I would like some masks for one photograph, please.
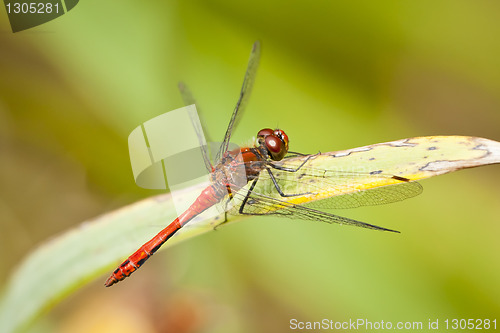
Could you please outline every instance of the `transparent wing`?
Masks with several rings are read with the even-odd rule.
[[[186,106],[194,104],[196,107],[198,114],[199,119],[200,117],[200,122],[199,122],[192,118],[191,119],[197,135],[204,163],[207,170],[211,172],[213,168],[209,157],[209,153],[205,142],[210,142],[211,141],[207,133],[203,128],[203,120],[201,115],[200,110],[190,90],[183,82],[179,82],[178,87],[181,93],[184,103]],[[202,139],[205,135],[205,141]]]
[[[294,204],[286,201],[274,198],[252,191],[245,189],[241,189],[232,200],[236,200],[243,202],[248,195],[248,198],[244,204],[235,205],[229,212],[232,214],[253,215],[271,215],[279,217],[285,217],[289,218],[325,222],[330,224],[335,223],[342,225],[350,225],[370,229],[384,231],[399,232],[394,230],[389,229],[355,220],[329,213],[320,211],[301,205]]]
[[[423,191],[421,185],[406,178],[399,176],[383,174],[378,170],[366,172],[356,171],[326,170],[309,166],[314,164],[313,158],[318,155],[311,155],[288,159],[279,163],[267,165],[272,174],[263,169],[257,179],[252,181],[244,187],[233,193],[233,207],[228,211],[232,214],[253,215],[267,215],[350,225],[372,229],[394,231],[389,229],[358,221],[315,209],[339,209],[392,203],[416,196]],[[272,165],[279,168],[287,168],[288,170],[270,169]],[[278,192],[277,187],[286,195],[293,195],[284,197]]]
[[[304,204],[308,207],[326,209],[336,209],[357,208],[363,206],[369,206],[387,204],[401,201],[419,195],[423,190],[422,186],[416,182],[407,182],[394,185],[389,185],[351,193],[334,197],[324,199]]]
[[[256,41],[253,46],[248,63],[246,72],[241,90],[240,95],[232,115],[222,143],[216,156],[216,161],[219,161],[221,156],[228,150],[229,142],[233,128],[237,125],[238,121],[246,106],[247,102],[252,90],[258,66],[260,58],[260,42]]]
[[[329,170],[323,170],[307,167],[303,167],[295,172],[276,170],[271,170],[278,185],[285,194],[305,194],[295,199],[295,202],[304,204],[311,208],[334,209],[343,209],[392,203],[404,200],[419,195],[423,190],[419,183],[392,175],[379,174],[375,175],[363,172],[352,172]],[[259,179],[260,186],[256,187],[258,192],[273,197],[280,196],[268,172],[261,172]]]
[[[181,81],[181,82],[178,83],[178,88],[181,94],[183,101],[186,106],[188,105],[197,104],[190,90],[185,83]]]
[[[339,159],[332,158],[328,155],[322,154],[311,155],[289,158],[279,162],[272,162],[268,164],[271,174],[266,171],[260,173],[258,181],[254,189],[255,192],[278,199],[282,199],[276,187],[278,187],[285,195],[294,195],[285,199],[295,204],[304,204],[311,208],[334,209],[354,208],[362,206],[376,205],[392,203],[416,196],[422,192],[421,185],[405,177],[382,173],[380,165],[363,163],[341,164]]]

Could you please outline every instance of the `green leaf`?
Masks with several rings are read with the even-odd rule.
[[[104,279],[104,274],[108,274],[125,258],[156,233],[150,227],[157,226],[158,231],[176,218],[177,214],[169,194],[165,194],[147,199],[83,223],[79,227],[69,231],[49,241],[32,252],[20,265],[11,277],[5,289],[0,305],[0,326],[3,332],[15,332],[26,328],[32,321],[72,292],[97,277]],[[496,163],[500,163],[500,143],[481,138],[453,136],[415,138],[379,144],[338,152],[324,153],[313,158],[306,165],[311,168],[345,170],[356,172],[364,171],[368,176],[370,171],[381,171],[385,174],[390,174],[417,180],[466,168]],[[165,248],[210,230],[221,221],[220,216],[211,219],[192,221],[166,243]],[[322,197],[293,197],[288,201],[307,202],[337,195],[345,195],[349,192],[337,192],[333,189],[322,193]],[[391,184],[384,182],[378,182],[369,176],[352,189],[369,189]],[[197,189],[189,188],[179,194],[187,196]],[[304,157],[287,160],[287,163],[299,163]],[[239,220],[232,216],[231,222]]]
[[[157,232],[177,217],[170,193],[149,198],[85,222],[78,227],[54,238],[34,250],[20,265],[11,277],[4,292],[0,305],[0,325],[2,332],[13,332],[22,331],[38,316],[72,293],[97,277],[101,278],[104,286],[104,274],[109,274],[124,259],[155,234],[155,227]],[[211,219],[200,225],[195,224],[180,231],[166,244],[164,248],[174,245],[183,240],[213,229],[215,221]],[[187,193],[195,189],[191,188],[184,191]]]

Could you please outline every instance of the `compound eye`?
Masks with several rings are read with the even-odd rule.
[[[287,150],[286,150],[283,142],[277,137],[273,135],[270,135],[265,138],[265,145],[271,156],[273,160],[278,161],[282,159],[286,154]]]
[[[274,135],[279,138],[280,138],[287,146],[289,141],[288,137],[284,131],[279,129],[275,129],[277,130],[274,130],[273,135]]]
[[[257,137],[267,137],[265,136],[273,135],[274,131],[272,129],[268,128],[264,129],[263,129],[258,132]]]
[[[267,136],[265,140],[265,144],[269,151],[272,153],[276,154],[280,152],[282,145],[282,141],[273,135],[269,135],[271,136]]]

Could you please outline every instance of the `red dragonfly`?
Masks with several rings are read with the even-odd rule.
[[[306,165],[309,160],[318,155],[306,155],[289,151],[289,139],[283,130],[266,128],[258,131],[255,146],[228,150],[229,142],[233,129],[245,107],[253,85],[260,56],[260,42],[255,42],[250,57],[240,94],[221,145],[216,156],[218,163],[214,166],[210,161],[205,147],[202,151],[205,164],[210,173],[211,184],[205,188],[189,208],[149,241],[142,246],[119,266],[104,283],[107,288],[129,276],[140,267],[169,239],[194,218],[209,208],[226,200],[226,204],[233,200],[239,203],[230,209],[230,214],[253,215],[272,215],[301,219],[351,225],[376,230],[398,232],[393,230],[328,213],[314,208],[352,208],[367,205],[378,205],[402,200],[419,194],[422,190],[421,185],[406,178],[393,175],[386,175],[375,172],[370,173],[370,177],[386,178],[399,183],[394,186],[385,186],[343,196],[329,198],[305,205],[294,203],[292,199],[307,196],[313,196],[343,178],[343,183],[364,175],[360,173],[315,169]],[[271,186],[271,190],[280,195],[279,199],[263,191],[258,192],[254,190],[259,179],[266,179]],[[194,104],[194,99],[184,85],[179,84],[186,105]],[[301,164],[286,164],[287,158],[301,156]],[[302,193],[285,193],[284,189],[290,187],[305,189]],[[309,178],[308,185],[301,183],[302,178]],[[316,177],[318,182],[310,182]],[[241,175],[242,169],[245,174]]]

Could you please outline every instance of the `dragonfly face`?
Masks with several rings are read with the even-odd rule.
[[[257,137],[259,145],[265,148],[272,160],[276,161],[280,161],[284,158],[288,151],[288,137],[284,131],[279,129],[274,130],[267,128],[259,131]]]

